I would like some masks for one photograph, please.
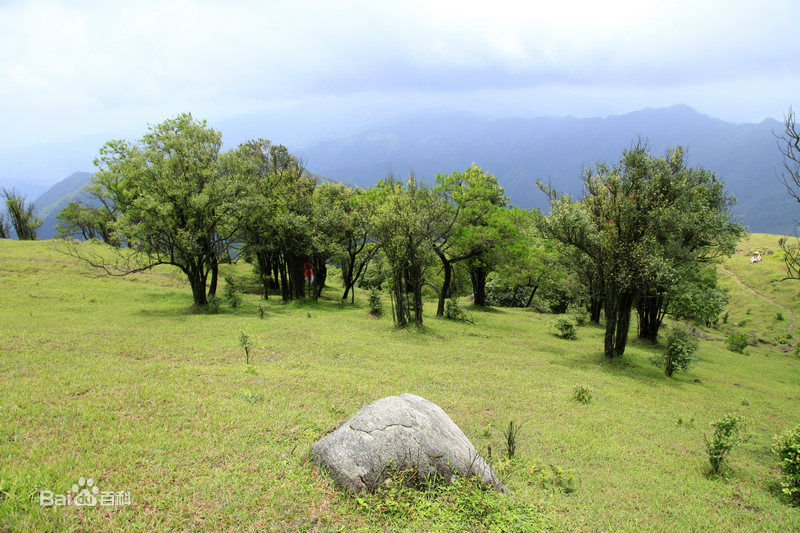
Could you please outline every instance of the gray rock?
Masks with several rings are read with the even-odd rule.
[[[310,452],[312,460],[330,474],[336,484],[352,491],[374,490],[398,471],[413,471],[421,481],[434,474],[441,482],[450,483],[456,475],[474,476],[499,491],[507,492],[490,465],[480,456],[464,433],[437,405],[417,395],[404,394],[380,399],[362,408],[340,427],[314,444]]]

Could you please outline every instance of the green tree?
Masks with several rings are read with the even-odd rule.
[[[71,238],[80,236],[85,240],[101,238],[106,244],[112,244],[109,225],[114,219],[112,214],[105,206],[93,207],[80,204],[76,202],[70,202],[56,217],[59,221],[55,228],[62,238],[70,237]]]
[[[540,183],[540,187],[551,197],[552,212],[542,225],[547,234],[585,253],[596,267],[603,286],[603,302],[606,320],[604,351],[608,357],[624,354],[632,309],[641,300],[655,314],[642,317],[650,326],[646,336],[654,340],[657,330],[658,314],[664,306],[664,293],[681,280],[691,268],[718,255],[731,252],[743,228],[731,218],[730,207],[734,200],[724,192],[723,184],[709,171],[686,167],[683,149],[677,148],[662,157],[652,157],[641,144],[625,152],[617,166],[598,164],[596,169],[587,169],[584,178],[584,197],[578,202]]]
[[[426,271],[435,261],[433,246],[440,238],[449,209],[436,190],[418,181],[412,176],[405,183],[391,177],[383,179],[368,192],[375,210],[372,218],[371,231],[385,255],[391,280],[391,294],[393,301],[393,313],[396,326],[403,327],[411,322],[422,326],[423,318],[422,289]]]
[[[228,174],[238,176],[245,188],[245,193],[238,202],[239,236],[244,246],[243,254],[252,260],[264,289],[264,297],[268,300],[270,288],[279,288],[284,301],[291,299],[294,293],[290,286],[290,273],[297,274],[295,266],[287,270],[285,245],[292,243],[287,233],[291,230],[286,227],[291,218],[290,208],[295,204],[310,203],[311,183],[304,178],[304,172],[300,161],[290,153],[284,145],[274,145],[266,139],[246,141],[223,158],[223,164]],[[299,279],[298,292],[304,292],[304,279]],[[299,274],[303,277],[302,260]],[[301,229],[303,221],[307,225],[307,218],[301,222]]]
[[[25,197],[21,194],[14,190],[10,190],[3,188],[2,195],[5,199],[6,208],[10,221],[19,240],[38,240],[37,231],[43,222],[35,214],[35,206],[31,203],[26,203]],[[8,234],[6,225],[3,230],[3,234]]]
[[[11,227],[9,222],[4,213],[0,213],[0,238],[7,239],[5,238],[10,238],[11,232]]]
[[[204,306],[215,292],[217,267],[227,256],[237,230],[236,199],[242,195],[236,176],[224,173],[220,164],[221,134],[186,113],[152,126],[139,142],[111,141],[103,146],[95,163],[98,169],[92,179],[91,188],[116,209],[117,219],[109,225],[111,238],[127,243],[130,249],[118,253],[114,262],[110,263],[99,257],[83,257],[93,265],[102,268],[109,274],[123,275],[148,269],[161,264],[175,265],[185,274],[191,286],[195,305]],[[73,251],[80,256],[77,246]],[[207,287],[209,275],[213,277]]]
[[[469,168],[462,172],[454,172],[449,175],[437,174],[435,191],[438,199],[443,204],[440,210],[442,227],[438,231],[439,238],[433,243],[433,249],[442,264],[443,280],[438,300],[437,317],[443,316],[445,309],[445,300],[449,298],[454,267],[459,262],[468,260],[488,252],[505,240],[511,231],[512,225],[505,210],[508,200],[494,175],[486,172],[473,163]]]
[[[518,305],[529,307],[540,288],[547,288],[566,276],[559,261],[561,245],[556,240],[543,237],[536,226],[536,221],[542,217],[536,210],[524,210],[514,207],[505,211],[514,228],[493,251],[497,257],[495,271],[497,281],[511,290],[510,300],[511,306]]]

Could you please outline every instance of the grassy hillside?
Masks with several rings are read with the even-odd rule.
[[[305,459],[311,444],[366,403],[391,394],[414,392],[440,405],[482,452],[492,446],[494,461],[511,492],[505,509],[523,530],[791,531],[800,529],[800,510],[780,500],[776,459],[770,452],[773,436],[799,423],[800,359],[770,344],[759,343],[742,354],[729,353],[715,330],[701,344],[697,366],[670,379],[647,360],[660,349],[633,341],[624,358],[611,364],[602,355],[602,329],[581,327],[576,342],[553,337],[548,317],[518,309],[471,310],[474,325],[434,319],[432,302],[426,309],[426,331],[394,330],[390,317],[368,318],[362,292],[354,305],[340,308],[334,287],[317,304],[267,302],[267,317],[258,319],[256,295],[245,295],[243,308],[216,315],[192,314],[189,286],[170,268],[124,278],[99,278],[91,269],[58,252],[56,243],[0,240],[0,392],[0,530],[324,530],[434,529],[440,523],[476,528],[482,506],[390,507],[373,498],[361,500],[342,494]],[[725,266],[741,280],[796,311],[798,284],[770,282],[781,274],[774,254],[758,265],[748,265],[744,256],[750,246],[766,247],[775,237],[755,235]],[[708,477],[703,437],[710,434],[710,423],[729,411],[747,416],[752,438],[732,452],[724,477]],[[120,507],[40,508],[39,490],[66,492],[81,476],[94,478],[101,490],[130,491],[132,504]],[[789,322],[769,319],[780,309],[733,285],[727,329],[744,320],[763,337],[780,333]],[[503,446],[502,429],[512,420],[522,424],[515,461],[497,461]],[[543,482],[538,467],[559,467],[575,484],[572,493]],[[248,371],[238,339],[242,330],[255,342],[255,361]],[[593,402],[583,406],[572,398],[578,383],[592,389]],[[250,273],[247,264],[222,269],[244,280]]]

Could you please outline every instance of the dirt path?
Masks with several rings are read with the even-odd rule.
[[[792,335],[796,320],[795,315],[791,309],[776,302],[776,301],[757,292],[752,288],[741,281],[736,274],[729,270],[724,265],[720,265],[721,269],[730,276],[740,285],[754,295],[784,310],[788,312],[791,317],[791,323],[789,324],[787,332]]]

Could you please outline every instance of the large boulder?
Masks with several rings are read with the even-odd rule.
[[[460,428],[435,404],[417,395],[405,394],[377,400],[364,407],[337,429],[324,437],[312,446],[310,454],[314,462],[326,470],[338,485],[355,492],[365,490],[372,491],[398,471],[413,471],[420,480],[429,479],[433,474],[437,480],[448,483],[457,475],[474,476],[501,492],[506,491],[493,469],[478,453]]]

